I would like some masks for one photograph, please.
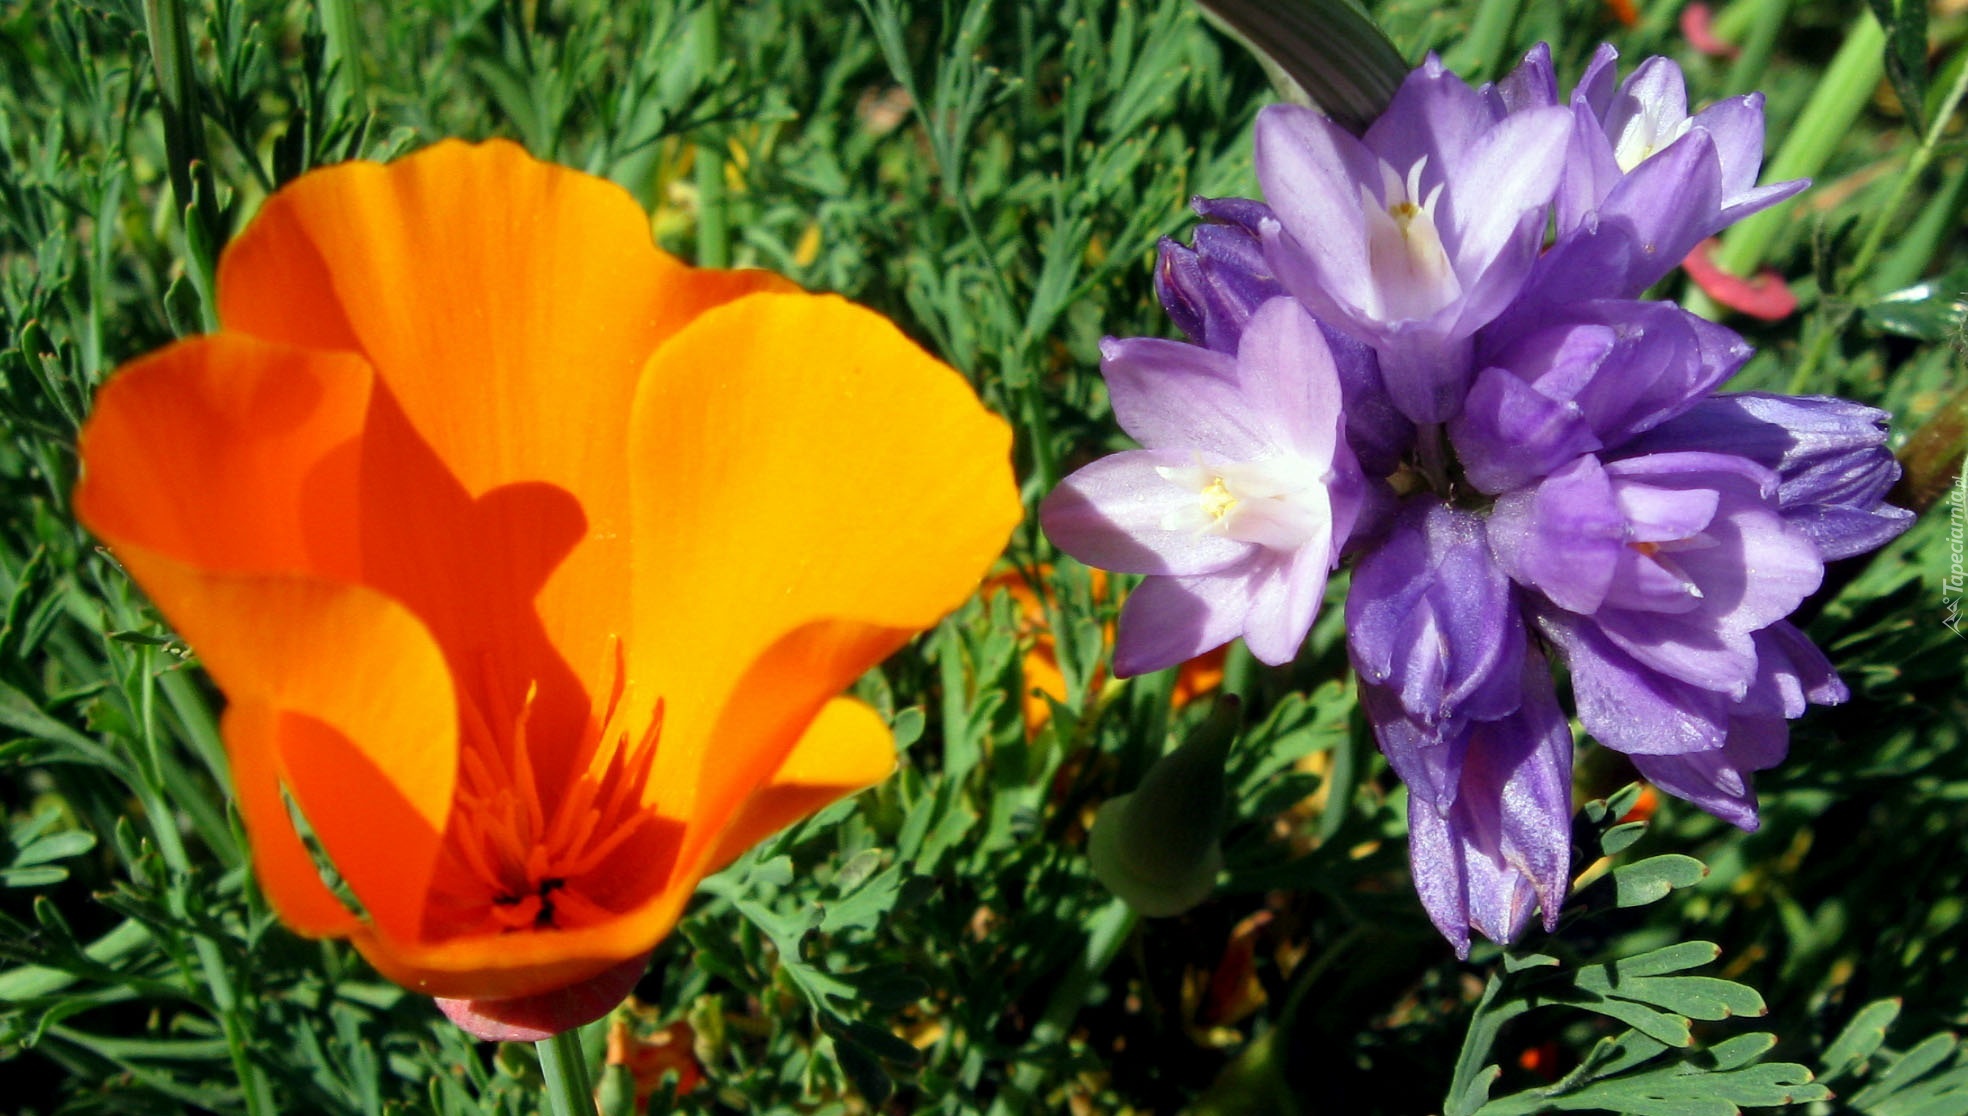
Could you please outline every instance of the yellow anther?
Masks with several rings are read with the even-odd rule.
[[[1200,493],[1203,508],[1212,520],[1220,521],[1236,508],[1239,502],[1237,497],[1231,493],[1224,479],[1218,475]]]

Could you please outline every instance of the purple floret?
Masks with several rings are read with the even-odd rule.
[[[1784,516],[1813,539],[1827,561],[1875,550],[1911,525],[1913,513],[1882,502],[1902,471],[1887,445],[1886,412],[1836,397],[1743,393],[1706,398],[1681,417],[1650,432],[1627,448],[1641,454],[1723,445],[1779,475],[1778,502]]]
[[[1557,241],[1539,262],[1529,285],[1532,299],[1633,298],[1671,271],[1697,244],[1746,216],[1792,197],[1809,184],[1803,179],[1757,187],[1763,144],[1762,96],[1756,93],[1725,100],[1689,115],[1683,72],[1668,58],[1650,57],[1616,86],[1618,52],[1602,45],[1572,93],[1569,104],[1576,120],[1555,205]],[[1499,88],[1512,89],[1524,112],[1543,107],[1544,90],[1553,90],[1548,51],[1539,48]]]
[[[1394,406],[1416,423],[1439,423],[1457,410],[1471,370],[1472,336],[1507,307],[1536,258],[1572,128],[1568,111],[1554,107],[1507,114],[1430,57],[1402,86],[1386,113],[1358,139],[1309,108],[1273,105],[1258,114],[1255,156],[1257,172],[1277,221],[1263,224],[1265,256],[1285,288],[1318,318],[1374,347]]]
[[[1118,628],[1114,670],[1124,676],[1170,667],[1241,635],[1259,660],[1279,664],[1294,657],[1317,613],[1329,572],[1362,506],[1364,483],[1341,434],[1339,379],[1317,323],[1290,299],[1275,299],[1261,307],[1243,331],[1234,357],[1200,347],[1153,339],[1108,340],[1102,367],[1118,421],[1144,448],[1103,458],[1067,477],[1041,507],[1041,523],[1054,544],[1091,566],[1151,576],[1127,599]]]

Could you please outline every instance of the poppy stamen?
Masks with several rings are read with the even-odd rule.
[[[619,677],[599,723],[592,718],[573,751],[578,760],[573,778],[551,802],[545,798],[532,761],[531,748],[546,744],[528,736],[539,688],[531,683],[517,709],[498,700],[488,677],[485,699],[469,696],[462,703],[462,742],[458,789],[446,835],[446,851],[460,870],[443,893],[440,916],[448,928],[460,933],[563,929],[592,923],[614,913],[588,879],[615,851],[644,831],[644,793],[661,729],[663,705],[659,700],[646,729],[633,738],[623,722],[628,715]]]

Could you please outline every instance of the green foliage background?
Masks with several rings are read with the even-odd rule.
[[[1774,158],[1819,186],[1728,242],[1727,259],[1775,265],[1803,303],[1785,322],[1734,324],[1762,349],[1735,386],[1841,394],[1889,407],[1920,524],[1877,556],[1836,567],[1808,620],[1856,695],[1797,724],[1790,763],[1760,778],[1766,824],[1747,836],[1669,801],[1644,826],[1626,822],[1629,770],[1592,746],[1580,758],[1580,814],[1578,890],[1558,933],[1457,963],[1424,919],[1406,874],[1403,798],[1355,708],[1336,608],[1328,608],[1298,664],[1274,672],[1233,651],[1225,680],[1251,713],[1233,757],[1226,872],[1217,898],[1182,918],[1138,922],[1091,878],[1082,854],[1086,820],[1203,715],[1200,704],[1172,710],[1170,677],[1105,683],[1101,629],[1114,603],[1027,523],[1005,565],[1042,589],[1067,695],[1031,735],[1022,710],[1033,629],[1005,595],[974,602],[859,684],[906,745],[899,777],[778,837],[709,884],[640,987],[639,1027],[688,1018],[710,1084],[672,1102],[680,1112],[1719,1113],[1792,1101],[1814,1113],[1968,1114],[1968,1060],[1948,1030],[1968,1024],[1968,746],[1963,637],[1948,626],[1946,580],[1961,554],[1968,164],[1958,113],[1968,22],[1961,8],[1879,0],[1867,10],[1823,0],[1735,0],[1716,25],[1745,48],[1733,61],[1691,52],[1665,0],[1621,25],[1614,4],[1391,0],[1375,13],[1407,58],[1435,48],[1469,78],[1496,77],[1531,42],[1550,40],[1567,82],[1600,39],[1683,62],[1695,102],[1764,89]],[[122,361],[208,325],[215,254],[267,193],[316,165],[399,154],[445,136],[498,137],[619,182],[650,210],[660,243],[685,258],[770,267],[885,310],[1013,420],[1028,503],[1076,464],[1122,445],[1096,372],[1101,335],[1168,334],[1149,282],[1156,237],[1185,233],[1190,195],[1252,194],[1248,125],[1270,92],[1260,68],[1183,0],[748,2],[221,0],[192,6],[180,51],[154,52],[138,0],[31,0],[0,5],[0,1014],[0,1105],[24,1113],[538,1111],[541,1085],[530,1050],[479,1048],[337,944],[302,941],[275,923],[251,880],[215,727],[216,694],[113,562],[71,520],[75,432],[97,384]]]

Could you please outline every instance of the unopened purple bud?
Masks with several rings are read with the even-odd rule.
[[[1195,230],[1192,249],[1165,238],[1160,243],[1155,278],[1157,294],[1173,320],[1192,340],[1220,353],[1234,354],[1243,331],[1260,304],[1285,292],[1265,263],[1257,232],[1258,222],[1271,216],[1268,208],[1255,201],[1234,198],[1210,199],[1197,197],[1191,204],[1207,221]]]
[[[1887,446],[1886,411],[1831,397],[1747,393],[1712,397],[1632,443],[1626,452],[1649,453],[1700,448],[1721,448],[1748,458],[1779,475],[1778,502],[1784,518],[1808,534],[1827,561],[1873,550],[1906,529],[1914,518],[1911,512],[1882,503],[1902,470]]]
[[[1514,711],[1520,699],[1525,636],[1513,588],[1491,554],[1482,517],[1435,501],[1415,500],[1401,513],[1383,541],[1360,560],[1348,598],[1347,623],[1350,655],[1361,680],[1362,698],[1385,753],[1416,796],[1443,810],[1454,802],[1468,723],[1500,718]]]
[[[1410,788],[1410,858],[1417,891],[1433,923],[1464,959],[1468,956],[1472,928],[1499,944],[1509,944],[1527,927],[1533,908],[1541,908],[1546,930],[1555,928],[1569,881],[1572,735],[1556,699],[1549,667],[1538,652],[1525,653],[1514,681],[1519,697],[1515,712],[1496,720],[1471,722],[1465,726],[1459,788],[1453,807],[1439,811]]]
[[[1158,298],[1171,319],[1185,335],[1202,345],[1208,333],[1206,282],[1198,253],[1164,236],[1158,243],[1158,256],[1154,272],[1154,283]]]

